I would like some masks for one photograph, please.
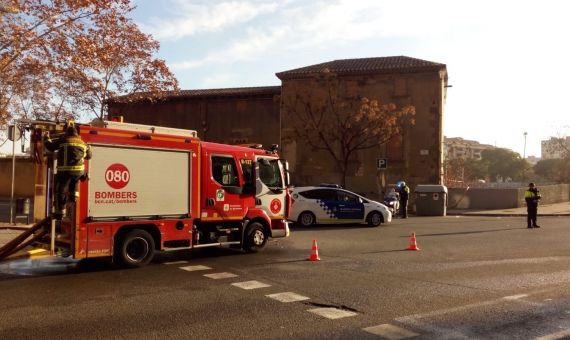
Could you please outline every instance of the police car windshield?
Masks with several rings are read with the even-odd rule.
[[[270,162],[259,162],[259,177],[262,182],[268,187],[272,189],[280,188],[279,189],[283,188],[283,184],[281,172],[279,165],[279,161],[276,159],[271,160],[267,160]]]

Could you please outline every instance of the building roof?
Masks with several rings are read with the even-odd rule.
[[[247,96],[272,95],[281,94],[281,86],[264,86],[262,87],[245,87],[231,88],[209,89],[183,90],[177,92],[179,93],[168,93],[168,96],[173,97],[224,97]]]
[[[392,56],[390,57],[362,58],[354,59],[341,59],[295,69],[276,73],[277,77],[282,80],[287,79],[304,78],[327,70],[334,73],[343,75],[352,74],[381,73],[435,71],[445,69],[447,65],[405,56]]]
[[[246,87],[230,88],[208,89],[183,90],[175,91],[164,91],[161,95],[161,99],[190,98],[219,97],[235,97],[279,95],[281,92],[281,86],[264,86],[262,87]],[[120,102],[126,99],[128,100],[129,96],[121,96],[109,99],[109,102]],[[141,99],[135,99],[135,101],[139,101]]]

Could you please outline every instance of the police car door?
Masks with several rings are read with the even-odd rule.
[[[316,218],[319,223],[338,223],[338,202],[337,198],[336,191],[332,189],[316,189],[312,195],[315,199],[316,206],[313,211],[315,214]]]
[[[340,190],[337,190],[338,210],[337,215],[339,219],[339,222],[347,223],[350,222],[361,222],[364,218],[364,212],[365,208],[363,203],[358,196],[348,192]]]

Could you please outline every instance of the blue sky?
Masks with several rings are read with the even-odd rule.
[[[570,115],[568,85],[570,79],[569,20],[570,2],[547,0],[540,1],[512,0],[493,1],[421,0],[330,0],[326,1],[314,0],[135,0],[136,7],[131,16],[142,30],[153,35],[161,44],[159,55],[175,73],[183,89],[280,85],[276,72],[337,59],[403,55],[447,64],[450,85],[444,119],[444,134],[450,137],[461,137],[512,149],[522,154],[524,142],[523,132],[528,131],[526,154],[540,156],[540,140],[559,135],[570,135]]]

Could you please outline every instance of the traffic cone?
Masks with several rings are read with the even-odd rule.
[[[413,232],[410,238],[410,244],[407,250],[418,251],[421,249],[417,246],[416,238],[416,236],[415,232]]]
[[[313,239],[312,244],[311,253],[308,259],[310,261],[319,261],[321,260],[318,254],[318,250],[317,241]]]

